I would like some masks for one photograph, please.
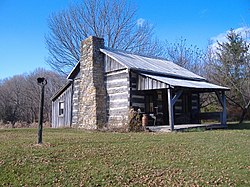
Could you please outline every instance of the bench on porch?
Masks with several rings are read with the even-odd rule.
[[[221,121],[222,116],[222,112],[201,112],[203,113],[199,113],[199,120],[212,120]]]

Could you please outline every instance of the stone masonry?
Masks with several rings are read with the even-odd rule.
[[[91,129],[97,129],[103,127],[106,123],[107,119],[106,104],[106,90],[104,82],[104,54],[100,53],[100,48],[104,48],[104,40],[93,36],[92,36],[81,42],[81,47],[80,70],[79,96],[78,124],[80,128]]]
[[[76,129],[79,125],[78,122],[79,106],[79,102],[80,96],[79,98],[80,91],[79,93],[80,89],[79,90],[81,79],[78,77],[80,77],[78,73],[77,77],[74,78],[73,87],[72,104],[72,127],[76,127]]]

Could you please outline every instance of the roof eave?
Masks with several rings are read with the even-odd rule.
[[[163,76],[171,78],[183,79],[186,80],[201,81],[208,81],[204,78],[202,79],[200,78],[194,78],[183,76],[176,75],[174,74],[164,73],[153,71],[146,70],[138,68],[130,68],[130,70],[140,73],[146,73],[159,76]]]
[[[52,101],[54,101],[68,88],[72,83],[74,81],[69,79],[67,83],[58,90],[50,99]]]
[[[67,77],[67,79],[71,79],[75,78],[75,75],[73,74],[78,74],[76,72],[78,68],[79,65],[80,67],[80,60],[74,67]]]

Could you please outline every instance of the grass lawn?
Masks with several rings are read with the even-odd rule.
[[[250,128],[239,129],[235,125],[233,130],[218,130],[199,132],[185,132],[157,134],[153,133],[118,133],[90,132],[74,129],[45,129],[43,139],[45,143],[41,146],[36,145],[37,137],[37,133],[36,129],[10,129],[0,130],[0,186],[250,186]],[[250,123],[245,125],[245,127],[250,127]]]

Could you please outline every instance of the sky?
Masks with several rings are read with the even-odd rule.
[[[137,18],[139,23],[146,21],[154,25],[154,32],[159,40],[173,42],[178,41],[181,37],[187,39],[188,44],[197,45],[200,49],[205,50],[208,45],[209,41],[216,42],[217,40],[221,41],[225,40],[225,34],[232,28],[238,31],[250,30],[250,0],[160,0],[131,0],[138,7]],[[48,57],[48,52],[46,48],[44,36],[49,33],[47,20],[50,15],[66,8],[81,0],[0,0],[0,79],[11,77],[18,74],[29,73],[40,67],[47,69],[51,68],[46,62],[46,57]]]

